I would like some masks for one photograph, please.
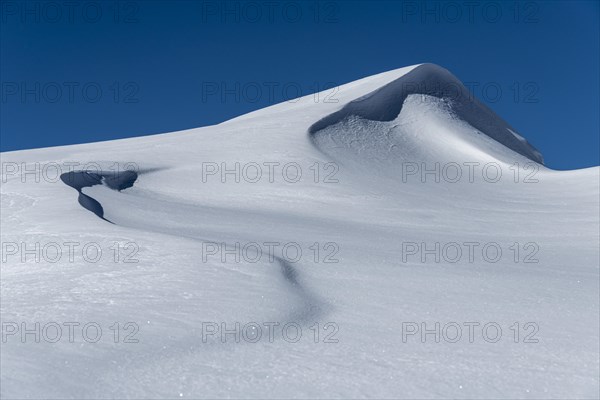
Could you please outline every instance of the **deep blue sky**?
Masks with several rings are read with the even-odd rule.
[[[465,2],[409,1],[374,2],[286,1],[227,2],[211,1],[83,1],[75,8],[65,1],[36,1],[18,2],[1,0],[1,75],[2,89],[0,122],[2,151],[96,141],[166,132],[213,124],[268,105],[395,68],[425,62],[441,64],[473,88],[473,92],[543,152],[547,165],[560,170],[599,165],[600,108],[599,1],[500,2],[476,1]]]

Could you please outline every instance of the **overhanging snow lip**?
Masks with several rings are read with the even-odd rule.
[[[517,131],[484,104],[477,100],[460,81],[454,75],[444,68],[435,64],[428,63],[419,65],[404,75],[377,89],[348,103],[339,110],[319,120],[309,127],[308,133],[314,144],[314,137],[319,131],[336,124],[349,117],[354,116],[375,121],[392,121],[400,114],[404,102],[408,96],[414,94],[427,95],[450,100],[451,107],[459,118],[504,146],[533,161],[543,165],[544,163],[541,153],[525,139],[516,137],[512,132]]]
[[[84,208],[92,212],[100,218],[110,223],[113,223],[104,217],[104,210],[100,202],[82,192],[83,188],[104,184],[111,189],[119,191],[129,188],[133,186],[138,177],[138,172],[134,171],[108,172],[69,171],[60,175],[60,179],[67,185],[77,190],[78,194],[78,202]]]

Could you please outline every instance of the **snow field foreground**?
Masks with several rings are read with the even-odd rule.
[[[455,77],[438,67],[427,64],[390,71],[341,86],[335,103],[319,103],[313,95],[266,108],[214,126],[160,135],[91,144],[2,153],[1,395],[10,398],[598,398],[600,168],[560,172],[543,167],[540,153],[490,110],[465,94]],[[80,187],[81,194],[102,205],[102,218],[79,204],[80,193],[60,179],[61,174],[83,170],[95,172],[93,184]],[[110,187],[111,173],[122,177],[127,169],[137,172],[132,186],[118,191]]]

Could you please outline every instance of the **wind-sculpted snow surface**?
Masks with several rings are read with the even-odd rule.
[[[139,175],[136,171],[101,171],[93,173],[86,171],[71,171],[60,175],[61,180],[67,185],[76,189],[79,194],[78,200],[80,205],[107,222],[115,223],[104,218],[104,210],[101,204],[96,199],[83,193],[81,189],[103,184],[108,188],[119,192],[133,186]],[[324,307],[320,300],[300,283],[297,269],[293,264],[282,258],[274,256],[272,261],[280,267],[280,273],[292,291],[302,299],[302,309],[291,312],[289,320],[306,322],[319,316]],[[140,204],[134,207],[130,205],[125,209],[128,214],[133,209],[139,210],[147,207],[149,199],[140,199],[146,207]],[[173,231],[174,222],[171,218],[168,222],[169,229],[154,228],[157,232],[168,234]],[[148,230],[148,225],[144,220],[139,223],[130,223],[130,227]],[[182,206],[175,201],[170,201],[168,207],[176,209]],[[190,236],[190,239],[197,239],[202,240],[200,237]],[[256,254],[251,254],[252,259],[258,258]],[[206,238],[204,242],[210,242]]]
[[[414,101],[421,101],[425,103],[430,103],[432,98],[439,99],[446,102],[448,110],[456,117],[467,123],[477,130],[516,152],[536,162],[543,164],[543,159],[541,154],[523,138],[514,134],[514,129],[499,117],[491,110],[476,99],[460,81],[445,69],[433,64],[424,64],[415,68],[410,72],[380,88],[347,104],[343,108],[320,120],[310,127],[309,133],[319,142],[319,137],[324,134],[323,130],[354,117],[375,121],[394,121],[401,113],[403,105],[408,97],[412,96]],[[434,130],[430,135],[437,135]]]
[[[439,88],[456,87],[457,80],[439,66],[423,65],[386,72],[339,87],[335,102],[319,102],[327,92],[266,108],[214,126],[173,133],[101,143],[2,153],[1,213],[2,222],[0,395],[4,398],[98,399],[103,398],[488,398],[597,398],[599,388],[600,168],[556,172],[541,165],[541,155],[495,114],[477,101]],[[68,166],[99,164],[90,170]],[[59,174],[48,173],[63,165]]]
[[[61,174],[60,178],[64,183],[76,189],[79,193],[78,200],[82,206],[95,214],[102,219],[111,222],[104,218],[104,211],[101,204],[94,199],[82,193],[82,188],[97,185],[105,184],[112,189],[120,191],[132,186],[137,178],[138,174],[134,171],[112,172],[106,172],[94,173],[87,171],[72,171]]]

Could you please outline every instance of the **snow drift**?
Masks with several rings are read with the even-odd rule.
[[[459,154],[466,147],[475,148],[498,159],[514,161],[515,157],[507,149],[543,165],[542,155],[509,125],[486,106],[479,102],[458,79],[445,69],[433,64],[422,64],[399,78],[347,104],[339,110],[321,119],[310,127],[309,132],[316,146],[332,156],[340,152],[361,152],[365,162],[387,158],[394,162],[411,161],[424,161],[428,158],[439,161],[462,160],[478,156],[473,154]],[[496,140],[496,144],[490,143],[489,138]]]
[[[543,167],[541,154],[496,114],[466,93],[463,85],[443,68],[427,64],[390,71],[341,86],[336,94],[337,103],[319,102],[314,95],[269,107],[214,126],[132,139],[4,153],[1,191],[3,255],[0,304],[3,329],[0,376],[3,398],[276,398],[597,398],[599,369],[599,168],[559,172]],[[63,179],[35,179],[25,171],[96,162],[102,166],[91,175],[84,167],[62,171]],[[46,253],[35,259],[30,254],[36,243],[43,248],[77,242],[75,256],[52,261]],[[66,335],[52,343],[46,328],[76,322],[73,341]],[[101,338],[96,342],[84,339],[81,328],[92,323],[102,328]],[[464,168],[463,179],[447,179],[447,166]],[[113,165],[136,165],[135,173],[111,173]],[[80,253],[85,246],[103,250],[97,260]],[[255,341],[258,327],[280,329]],[[33,329],[40,323],[39,343],[21,329]],[[489,165],[501,174],[495,180],[481,172]],[[297,340],[289,340],[294,329],[303,332]],[[221,338],[221,325],[234,332]],[[282,336],[282,326],[293,328]]]

